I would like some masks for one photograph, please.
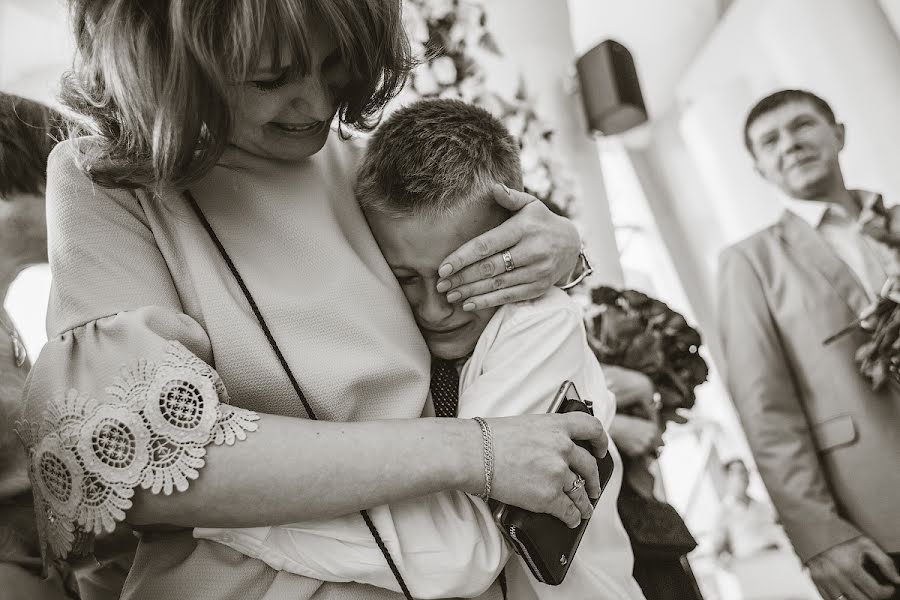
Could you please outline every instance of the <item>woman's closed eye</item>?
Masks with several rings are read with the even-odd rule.
[[[272,91],[281,87],[287,83],[289,73],[288,69],[284,69],[278,76],[273,79],[266,79],[254,80],[251,82],[259,91]]]

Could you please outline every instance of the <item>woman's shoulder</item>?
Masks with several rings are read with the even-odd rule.
[[[89,176],[84,167],[85,159],[99,151],[100,147],[99,139],[94,136],[80,136],[82,137],[69,138],[57,143],[48,157],[48,180],[53,175],[63,174],[76,177],[80,176],[89,181]]]
[[[103,186],[93,181],[90,175],[90,163],[102,149],[96,137],[80,137],[62,141],[54,148],[48,158],[46,195],[49,226],[68,227],[97,218],[118,220],[121,215],[128,219],[137,218],[143,221],[137,195],[142,192],[136,190]]]

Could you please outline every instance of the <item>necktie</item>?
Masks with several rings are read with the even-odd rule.
[[[459,374],[456,368],[456,360],[446,360],[432,357],[431,370],[431,380],[430,389],[436,417],[456,417],[457,413],[459,394]]]

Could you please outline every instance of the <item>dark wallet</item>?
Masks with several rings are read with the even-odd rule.
[[[589,520],[583,520],[577,528],[570,528],[554,516],[542,513],[534,513],[521,508],[500,503],[492,503],[493,514],[503,534],[515,550],[524,560],[534,577],[540,582],[551,585],[559,585],[564,579],[575,555]],[[579,398],[575,385],[568,381],[563,384],[550,412],[562,413],[576,411],[593,414],[591,407]],[[611,454],[607,454],[598,464],[600,477],[601,491],[606,487],[614,469]],[[589,449],[587,442],[576,442],[581,448]],[[598,500],[594,499],[591,504],[596,505]]]

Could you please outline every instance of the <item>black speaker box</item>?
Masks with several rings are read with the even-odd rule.
[[[631,54],[625,46],[613,40],[605,40],[578,59],[576,65],[583,102],[590,131],[605,134],[614,134],[623,132],[646,121],[647,114],[634,62]]]

